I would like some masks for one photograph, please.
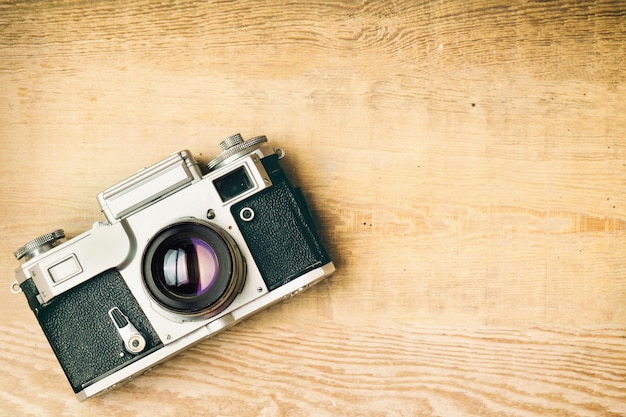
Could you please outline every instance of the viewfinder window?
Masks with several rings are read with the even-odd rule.
[[[230,200],[253,188],[254,186],[252,181],[248,175],[245,168],[243,166],[215,180],[214,179],[214,184],[223,202]]]

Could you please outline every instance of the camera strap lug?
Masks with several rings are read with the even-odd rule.
[[[11,285],[10,289],[13,294],[18,294],[22,292],[22,290],[20,286],[18,281],[16,279]]]

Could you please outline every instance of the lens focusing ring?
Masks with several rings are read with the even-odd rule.
[[[24,257],[28,260],[36,255],[52,248],[57,245],[59,240],[65,237],[64,230],[59,229],[35,238],[19,248],[14,252],[14,256],[19,260]]]

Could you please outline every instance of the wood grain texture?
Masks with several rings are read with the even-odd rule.
[[[393,1],[266,1],[128,1],[44,1],[0,3],[0,228],[0,270],[4,272],[0,294],[2,366],[0,415],[430,415],[513,415],[614,416],[626,414],[626,130],[626,6],[614,1]],[[201,344],[119,390],[82,404],[77,403],[23,298],[7,292],[16,264],[11,252],[38,234],[60,227],[73,237],[103,218],[95,199],[97,193],[174,151],[188,148],[204,163],[217,153],[219,140],[239,130],[246,137],[263,134],[287,151],[286,168],[302,187],[338,270],[333,278],[288,303],[278,305],[210,341]]]
[[[46,373],[46,378],[22,378],[15,388],[24,394],[16,397],[4,394],[4,402],[14,409],[40,415],[99,415],[104,410],[113,414],[136,413],[159,416],[199,414],[204,415],[360,415],[463,415],[480,416],[527,415],[620,416],[626,412],[626,366],[623,355],[626,344],[621,329],[571,330],[560,328],[531,328],[524,330],[441,328],[398,325],[349,328],[311,320],[275,326],[269,320],[275,312],[271,311],[260,320],[253,319],[182,354],[148,374],[106,395],[81,404],[66,395],[56,381],[63,378],[54,359],[41,357],[39,372]],[[12,362],[2,358],[3,370],[19,373],[32,362],[24,353],[37,357],[39,351],[27,342],[12,348],[23,361]],[[20,330],[42,346],[47,342],[25,327]],[[1,328],[16,336],[18,328]]]

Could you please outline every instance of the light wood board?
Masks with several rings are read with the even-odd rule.
[[[2,415],[83,415],[443,416],[626,415],[626,6],[620,2],[386,1],[349,2],[225,1],[157,2],[135,0],[104,2],[5,2],[0,7],[0,225],[1,315],[0,327]],[[9,293],[16,262],[11,252],[33,237],[59,227],[73,237],[103,218],[95,197],[99,192],[177,150],[188,149],[205,164],[218,153],[218,141],[238,131],[247,137],[263,134],[286,151],[285,168],[303,190],[338,272],[331,279],[286,303],[280,304],[201,344],[117,390],[81,404],[76,400],[23,296]]]

